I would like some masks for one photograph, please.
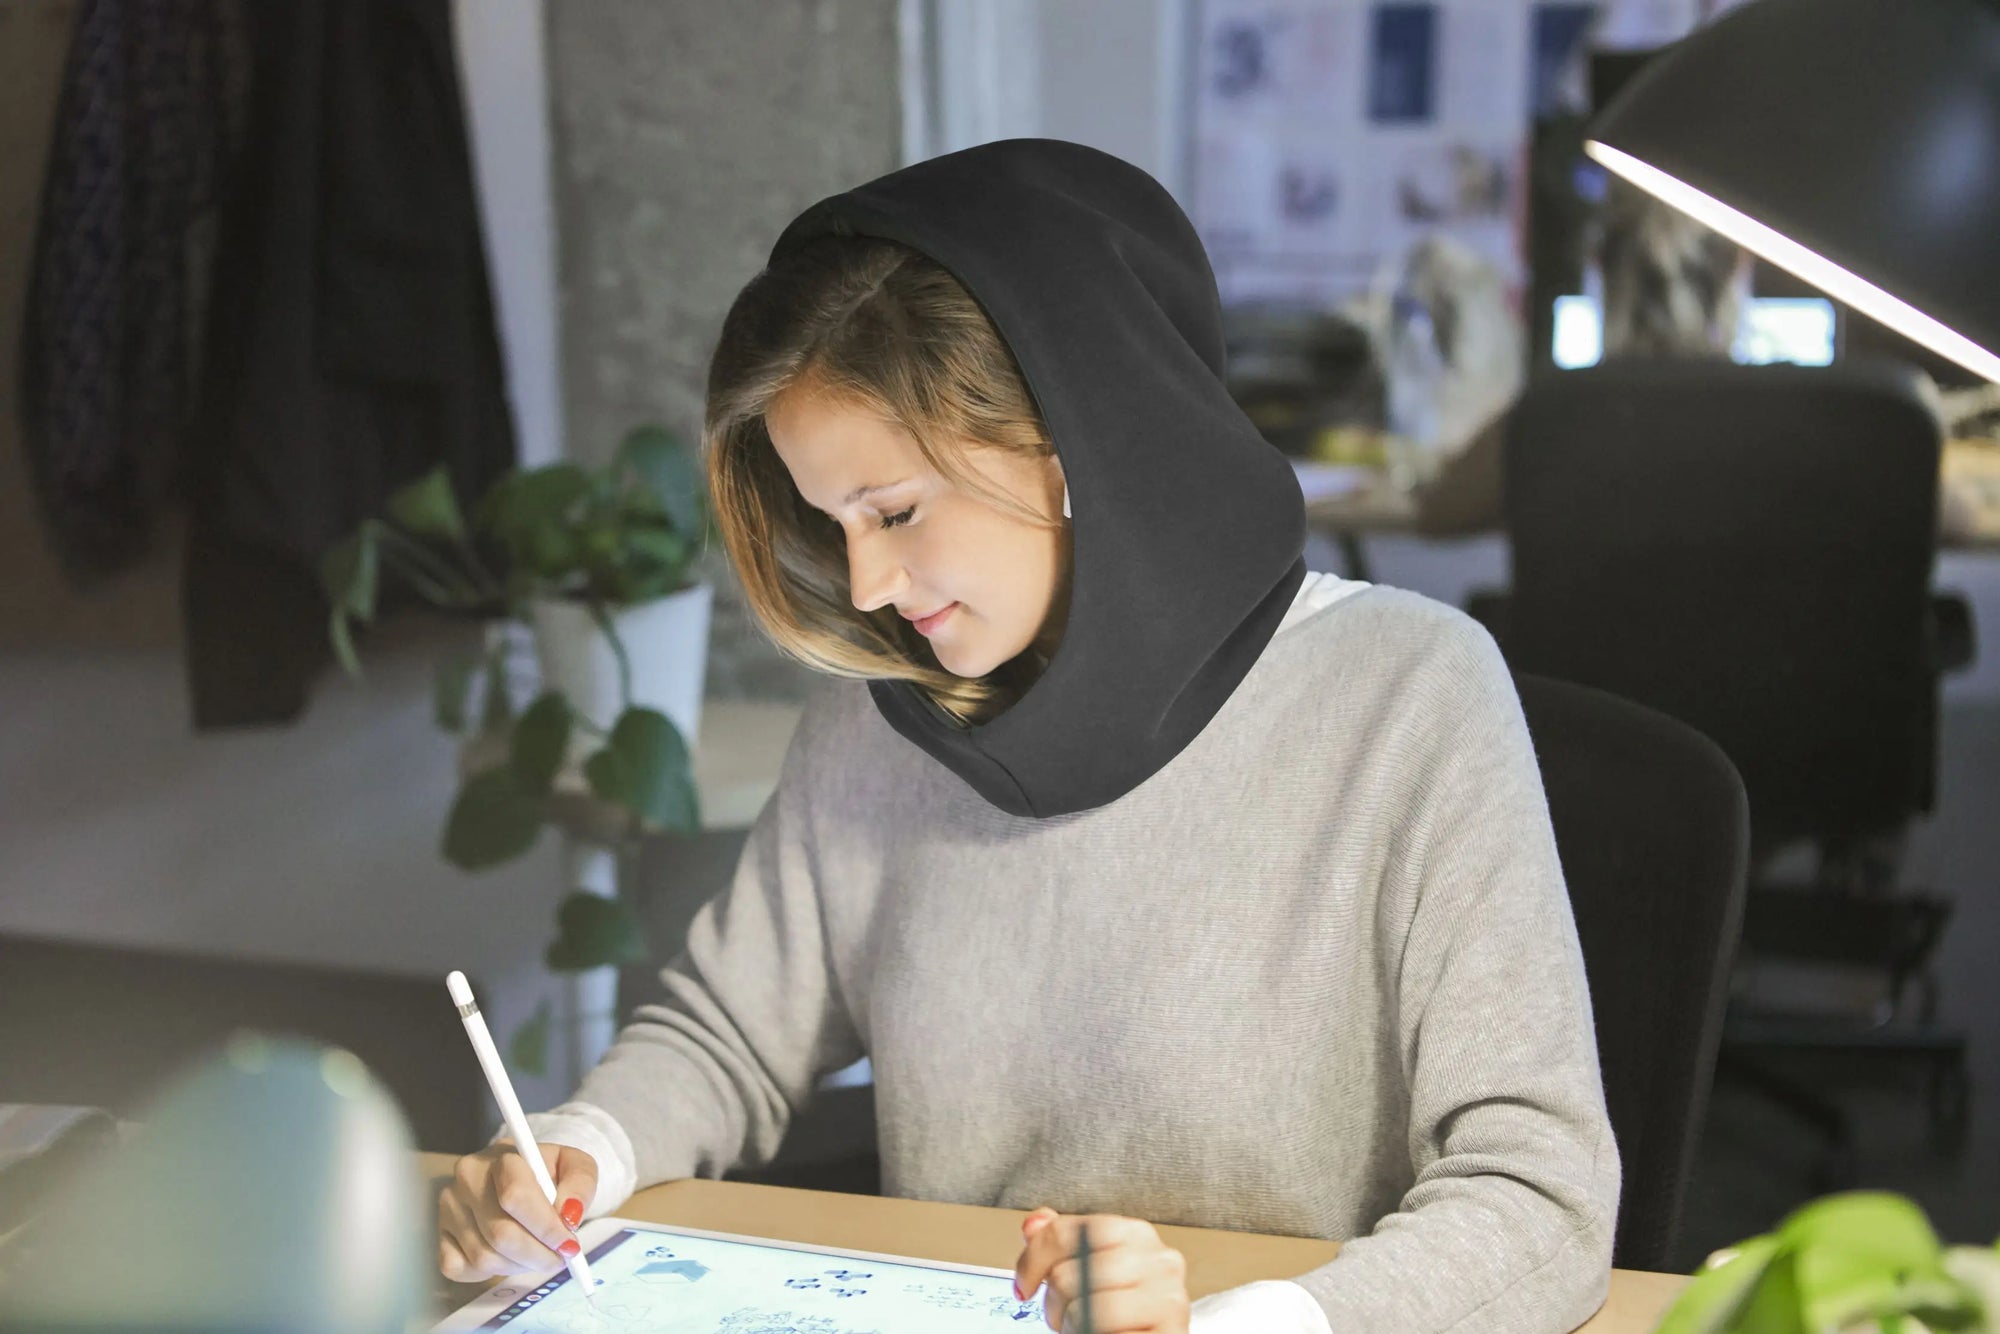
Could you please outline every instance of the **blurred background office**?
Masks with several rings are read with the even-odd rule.
[[[1721,379],[1648,383],[1670,428],[1602,494],[1664,474],[1695,533],[1703,491],[1750,494],[1734,462],[1874,421],[1880,430],[1821,457],[1914,458],[1924,482],[1908,507],[1923,606],[1880,633],[1924,642],[1897,735],[1914,777],[1893,801],[1760,837],[1751,881],[1792,886],[1747,919],[1761,934],[1731,973],[1722,1076],[1702,1112],[1673,1264],[1683,1269],[1834,1183],[1907,1190],[1947,1234],[1989,1238],[2000,1193],[2000,821],[2000,656],[1978,653],[1978,629],[2000,626],[2000,394],[1605,175],[1581,153],[1586,119],[1662,49],[1731,8],[1724,0],[426,0],[251,6],[244,0],[7,0],[0,4],[0,818],[0,1103],[93,1105],[127,1113],[161,1076],[245,1022],[344,1042],[384,1075],[428,1149],[467,1150],[496,1123],[441,986],[452,967],[474,977],[531,1109],[559,1101],[721,879],[769,788],[810,678],[761,639],[717,550],[648,555],[615,611],[631,648],[632,698],[656,702],[686,740],[697,816],[607,825],[572,744],[538,814],[455,818],[547,686],[606,724],[621,700],[594,623],[512,606],[470,566],[442,571],[385,536],[363,561],[351,536],[384,514],[436,536],[440,511],[392,507],[407,485],[440,476],[466,516],[504,478],[566,461],[641,485],[698,434],[706,360],[722,314],[786,220],[816,199],[909,162],[996,138],[1038,134],[1094,144],[1151,171],[1189,211],[1216,265],[1238,401],[1298,469],[1314,526],[1307,564],[1410,588],[1484,615],[1507,650],[1510,614],[1535,607],[1507,489],[1542,444],[1618,429],[1568,399],[1636,365],[1805,368],[1736,416],[1713,411]],[[866,1065],[836,1076],[768,1179],[870,1189]],[[1883,480],[1812,538],[1863,571],[1893,559],[1869,508]],[[1716,737],[1749,784],[1753,825],[1799,758]],[[1569,603],[1577,634],[1607,633],[1629,598]],[[346,608],[364,671],[342,672],[328,611]],[[371,561],[385,571],[378,615],[342,600]],[[1895,949],[1855,947],[1859,912]]]

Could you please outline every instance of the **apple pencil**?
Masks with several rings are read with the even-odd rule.
[[[464,974],[456,969],[447,975],[447,986],[513,1140],[551,1205],[556,1204],[557,1190]],[[565,1261],[570,1273],[580,1287],[593,1311],[597,1310],[594,1294],[595,1286],[586,1257],[580,1249]]]
[[[1091,1247],[1087,1226],[1080,1226],[1078,1251],[1079,1273],[1078,1318],[1077,1324],[1078,1334],[1095,1334],[1094,1321],[1091,1310],[1093,1287],[1091,1275]]]

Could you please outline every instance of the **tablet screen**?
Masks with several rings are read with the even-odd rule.
[[[861,1260],[759,1243],[629,1229],[614,1233],[589,1253],[601,1315],[594,1315],[565,1269],[479,1328],[521,1334],[606,1334],[627,1330],[657,1331],[661,1334],[961,1334],[1042,1328],[1041,1301],[1016,1302],[1009,1278],[870,1259]]]

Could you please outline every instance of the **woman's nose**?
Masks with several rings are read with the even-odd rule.
[[[908,575],[901,563],[891,558],[873,543],[849,544],[850,588],[853,605],[860,611],[869,612],[891,603],[909,586]]]

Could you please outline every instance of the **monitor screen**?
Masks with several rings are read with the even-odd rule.
[[[1835,310],[1832,300],[1820,297],[1753,297],[1744,302],[1738,329],[1731,348],[1731,359],[1742,364],[1792,363],[1819,366],[1832,364],[1837,351]],[[1574,294],[1555,298],[1551,352],[1555,365],[1566,370],[1595,364],[1602,358],[1602,315],[1595,298]]]

